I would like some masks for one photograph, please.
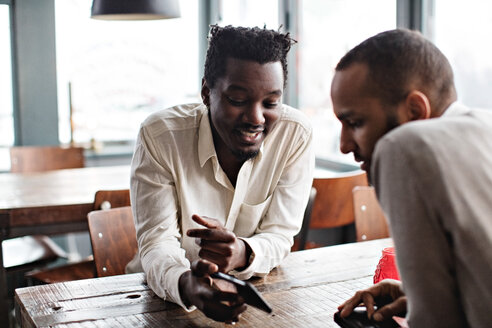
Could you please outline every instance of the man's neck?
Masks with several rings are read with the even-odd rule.
[[[236,187],[237,177],[241,168],[245,161],[238,161],[236,157],[232,153],[225,151],[219,152],[216,147],[218,161],[221,167],[229,179],[232,185]]]
[[[455,102],[456,102],[456,98],[452,98],[454,99],[450,99],[441,109],[437,110],[432,110],[431,113],[431,117],[429,118],[434,118],[441,117],[451,105]]]

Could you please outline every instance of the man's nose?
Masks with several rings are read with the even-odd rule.
[[[351,132],[347,130],[347,128],[342,127],[340,138],[340,149],[342,153],[347,154],[354,151],[356,147],[355,148],[355,143],[352,137],[352,136]]]
[[[263,106],[260,104],[253,103],[245,110],[244,117],[246,122],[252,125],[262,125],[265,123],[265,119],[264,115]]]

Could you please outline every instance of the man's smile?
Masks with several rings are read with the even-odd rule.
[[[261,128],[257,128],[253,129],[249,128],[238,128],[234,130],[238,133],[236,133],[239,137],[241,143],[248,144],[256,144],[261,138],[263,135],[264,129],[263,127]]]

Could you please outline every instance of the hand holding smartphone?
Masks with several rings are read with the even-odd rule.
[[[268,313],[272,313],[272,309],[257,290],[251,283],[240,280],[232,276],[219,272],[214,273],[210,276],[215,279],[221,279],[229,282],[235,285],[237,289],[239,295],[243,297],[246,303]]]
[[[377,322],[373,320],[368,318],[366,308],[364,307],[356,307],[350,315],[344,318],[340,317],[340,311],[337,311],[334,315],[334,320],[340,327],[345,328],[392,328],[401,327],[392,319],[386,320],[382,322]]]

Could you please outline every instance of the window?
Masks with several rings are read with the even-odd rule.
[[[292,32],[299,42],[291,51],[297,52],[296,60],[290,63],[290,78],[286,101],[295,104],[311,118],[314,127],[316,153],[318,157],[326,157],[353,163],[352,155],[344,156],[339,151],[340,124],[333,114],[331,106],[330,89],[334,66],[345,52],[369,36],[396,27],[397,4],[409,4],[415,1],[379,0],[299,0],[295,1],[275,0],[180,1],[182,17],[177,19],[154,21],[98,21],[89,18],[92,0],[55,0],[56,22],[59,128],[60,142],[67,143],[73,137],[74,142],[84,144],[93,139],[99,141],[134,140],[140,123],[152,112],[178,103],[200,101],[199,95],[203,56],[199,38],[199,23],[208,20],[208,12],[198,12],[199,5],[213,7],[212,14],[219,12],[219,25],[265,26],[274,30],[289,16],[296,30]],[[489,44],[487,32],[492,30],[491,3],[479,0],[471,0],[465,4],[457,0],[429,0],[421,18],[417,12],[413,19],[426,21],[429,32],[429,36],[446,55],[454,68],[459,100],[473,107],[492,108],[492,99],[486,96],[492,84],[492,49]],[[11,67],[10,51],[1,51],[0,59],[0,146],[9,146],[14,142]],[[0,0],[0,49],[10,49],[9,6],[10,0]],[[69,82],[71,87],[73,134],[70,128]],[[289,15],[281,13],[282,5],[289,5]],[[32,135],[42,135],[43,129],[33,130]],[[399,15],[404,18],[411,14],[400,10]],[[19,39],[12,44],[20,44],[26,40]]]
[[[60,142],[67,143],[73,138],[74,142],[83,144],[95,140],[101,142],[109,141],[134,140],[141,122],[152,112],[180,103],[199,101],[198,39],[198,1],[180,1],[181,11],[181,18],[165,20],[147,21],[103,21],[90,18],[91,0],[55,0],[56,18],[57,70]],[[73,135],[70,128],[70,97],[72,106]]]
[[[434,42],[446,56],[452,65],[455,76],[455,82],[459,101],[469,106],[481,108],[492,109],[492,99],[490,95],[492,88],[492,45],[490,41],[490,31],[492,31],[492,1],[472,0],[465,2],[457,0],[435,0],[434,21]]]
[[[220,14],[220,25],[224,26],[228,25],[253,27],[255,26],[262,27],[266,25],[267,28],[276,30],[279,28],[278,11],[278,0],[228,0],[220,2],[221,7],[219,8]]]
[[[298,72],[299,108],[305,112],[311,119],[314,130],[314,136],[315,150],[317,157],[327,157],[332,159],[353,162],[353,155],[342,155],[339,149],[339,136],[341,129],[341,125],[333,113],[330,95],[331,81],[334,74],[334,69],[340,58],[349,50],[367,38],[379,32],[396,28],[396,0],[375,0],[371,1],[361,0],[310,0],[301,2],[299,9],[300,25],[298,51]]]

